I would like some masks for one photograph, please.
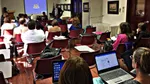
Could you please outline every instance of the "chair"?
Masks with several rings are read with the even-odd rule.
[[[141,38],[137,44],[135,48],[141,47],[145,47],[150,48],[150,43],[149,45],[150,41],[150,38]]]
[[[122,43],[120,43],[117,48],[116,51],[116,55],[118,59],[121,59],[121,55],[126,51],[126,45]]]
[[[6,84],[6,82],[2,71],[0,71],[0,84]]]
[[[72,40],[73,39],[79,38],[80,34],[81,34],[83,33],[83,29],[78,29],[80,30],[71,30],[69,34],[69,36]]]
[[[44,40],[43,42],[35,43],[29,43],[27,49],[27,53],[30,55],[36,55],[41,54],[41,52],[46,46],[46,42]]]
[[[51,45],[52,48],[61,48],[63,52],[64,50],[64,49],[68,47],[68,40],[70,39],[61,39],[59,40],[53,40],[52,44]]]
[[[85,52],[80,54],[80,58],[81,57],[87,62],[89,66],[95,65],[96,61],[95,63],[95,59],[94,55],[99,53],[99,50],[94,51],[96,52]]]
[[[23,43],[23,42],[21,38],[21,34],[15,34],[15,39],[17,43]]]
[[[0,36],[0,49],[6,49],[4,42],[4,37],[2,36]]]
[[[81,38],[80,44],[76,44],[77,46],[80,45],[87,45],[91,46],[95,41],[95,36],[93,35],[82,35]]]
[[[56,36],[60,36],[60,32],[48,32],[48,36],[47,39],[49,40],[53,40],[53,37]]]
[[[96,27],[91,27],[93,28],[89,27],[87,29],[86,27],[86,32],[84,33],[89,34],[91,34],[96,31]]]
[[[0,54],[0,62],[6,61],[5,60],[4,55],[2,54]]]
[[[67,26],[68,25],[59,25],[60,29],[61,27],[61,32],[64,33],[68,31]]]
[[[44,76],[42,77],[47,76],[51,76],[52,74],[52,61],[57,60],[61,60],[62,56],[60,55],[57,56],[49,58],[46,58],[37,60],[35,70],[34,69],[33,74],[35,71],[35,75],[34,75],[35,77],[37,73],[38,74]],[[36,77],[34,78],[37,79]]]
[[[13,35],[13,29],[5,29],[4,31],[4,35]]]
[[[107,38],[110,38],[110,32],[105,32],[103,33],[102,33],[97,43],[100,43],[98,44],[105,42],[103,41],[107,41]]]

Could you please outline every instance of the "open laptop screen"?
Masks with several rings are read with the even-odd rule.
[[[53,82],[58,82],[59,78],[60,71],[65,62],[65,60],[61,60],[59,61],[53,61],[52,66],[53,64],[53,77],[52,75],[53,79]]]
[[[72,25],[73,24],[67,24],[67,25],[68,31]]]
[[[109,51],[111,52],[102,53],[95,55],[95,59],[98,71],[100,71],[112,68],[118,66],[119,66],[118,61],[116,56],[116,52],[114,51]]]

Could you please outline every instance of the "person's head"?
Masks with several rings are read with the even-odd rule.
[[[28,28],[31,30],[35,29],[36,22],[34,20],[30,20],[27,24]]]
[[[73,20],[72,24],[75,25],[81,24],[80,23],[80,21],[78,17],[74,17]]]
[[[28,15],[26,14],[24,14],[24,18],[28,18]]]
[[[150,49],[148,48],[142,47],[140,47],[134,51],[132,58],[132,64],[133,68],[134,68],[139,71],[143,74],[149,74],[150,72]]]
[[[41,13],[44,15],[46,15],[46,13],[44,12]]]
[[[138,27],[139,31],[146,31],[147,27],[146,23],[141,22],[141,23],[138,24]]]
[[[19,24],[24,25],[26,21],[25,18],[20,18],[19,20]]]
[[[55,18],[55,20],[53,20],[51,24],[53,25],[51,26],[58,26],[58,22]]]
[[[80,57],[78,56],[72,56],[74,57],[70,57],[65,63],[62,68],[60,72],[59,80],[59,84],[93,84],[92,77],[90,70],[87,63]]]
[[[5,17],[4,19],[4,23],[11,23],[11,19],[9,17]]]
[[[131,30],[130,24],[126,22],[122,22],[120,25],[120,27],[121,33],[126,34],[133,32]]]
[[[36,22],[36,29],[38,30],[42,28],[41,23],[40,22]]]
[[[3,13],[7,12],[7,8],[6,7],[2,7],[4,8],[2,9]]]

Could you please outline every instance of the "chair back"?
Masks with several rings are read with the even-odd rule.
[[[100,42],[103,42],[107,40],[107,38],[110,38],[110,32],[105,32],[103,33],[102,33],[99,39]]]
[[[61,28],[61,32],[63,33],[68,31],[66,23],[65,25],[62,25],[62,24],[58,26]]]
[[[120,43],[117,48],[116,51],[117,58],[120,59],[122,54],[126,51],[126,45],[124,43]]]
[[[28,44],[27,53],[32,55],[41,54],[41,52],[46,46],[46,42],[44,40],[43,42],[35,43],[30,43]]]
[[[0,49],[6,49],[5,44],[0,44]],[[4,37],[2,36],[0,36],[0,43],[3,42],[4,42]]]
[[[60,32],[48,32],[48,36],[47,39],[49,40],[53,40],[53,37],[56,36],[60,36]]]
[[[2,71],[0,71],[0,84],[6,84],[4,76]]]
[[[141,38],[138,43],[137,42],[136,48],[141,47],[145,47],[150,48],[150,38]]]
[[[89,27],[87,28],[86,29],[86,34],[91,34],[96,31],[96,27],[91,27],[93,28]]]
[[[6,61],[5,60],[4,55],[2,54],[0,54],[0,62]]]
[[[91,45],[95,42],[95,38],[94,35],[83,35],[81,38],[81,45]]]
[[[43,74],[48,75],[52,75],[52,61],[59,60],[61,60],[62,56],[60,55],[57,56],[49,58],[46,58],[37,60],[36,64],[35,71],[37,74],[42,74],[45,75]]]
[[[61,39],[59,40],[53,40],[52,45],[51,43],[51,47],[56,48],[61,48],[61,49],[69,47],[68,46],[68,39]]]
[[[4,31],[4,35],[13,35],[13,29],[7,29],[5,30]]]
[[[21,34],[15,34],[15,38],[16,42],[24,43],[23,42],[21,38]]]
[[[78,29],[80,30],[71,30],[69,34],[69,37],[73,39],[74,38],[79,38],[80,34],[84,33],[83,32],[83,29]]]
[[[81,56],[88,64],[90,66],[94,65],[96,63],[95,60],[95,56],[94,55],[99,53],[99,50],[98,50],[94,52],[85,52],[80,54],[80,58]]]

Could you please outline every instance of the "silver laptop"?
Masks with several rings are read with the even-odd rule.
[[[52,64],[53,73],[52,78],[53,84],[58,84],[59,77],[60,71],[65,62],[65,60],[60,60],[58,61],[53,61]]]
[[[124,70],[120,68],[116,55],[116,52],[114,51],[109,51],[111,52],[102,53],[95,55],[96,67],[97,65],[98,72],[100,77],[109,84],[116,84],[121,83],[128,80],[133,78],[133,76],[132,76]]]

